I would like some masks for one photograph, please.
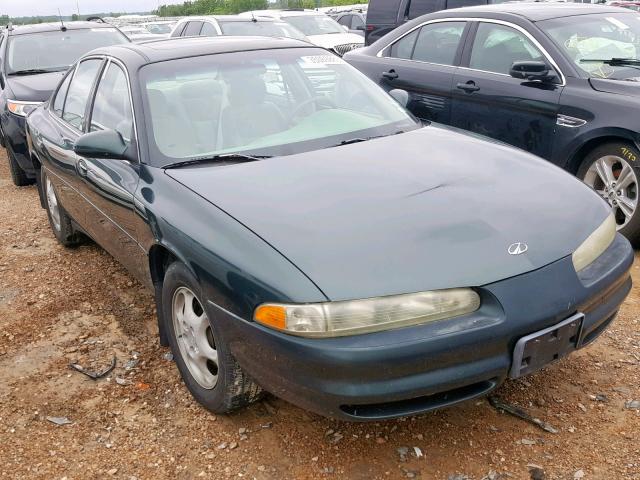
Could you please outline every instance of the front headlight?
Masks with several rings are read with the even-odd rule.
[[[612,212],[605,220],[575,251],[572,255],[572,259],[575,271],[578,272],[588,266],[604,252],[614,240],[616,233],[616,221]]]
[[[330,302],[311,304],[262,304],[254,311],[254,320],[266,326],[291,334],[309,337],[333,337],[367,333],[426,323],[467,314],[476,311],[480,305],[479,295],[473,290],[466,288],[457,288],[385,297],[381,297],[359,300]]]
[[[43,102],[31,102],[11,100],[7,100],[7,107],[10,112],[16,115],[20,116],[25,117],[39,106]]]

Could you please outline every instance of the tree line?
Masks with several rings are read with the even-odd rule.
[[[271,3],[267,0],[190,0],[181,4],[160,6],[154,13],[161,16],[174,17],[195,15],[218,14],[235,14],[246,11],[253,10],[260,10],[270,8],[313,8],[357,4],[366,4],[369,0],[279,0],[275,3]]]

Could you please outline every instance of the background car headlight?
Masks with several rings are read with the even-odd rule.
[[[589,265],[601,255],[609,246],[614,240],[616,233],[616,221],[612,212],[599,227],[576,249],[572,255],[572,262],[577,273]]]
[[[7,107],[10,112],[16,115],[25,117],[39,106],[43,102],[30,102],[11,100],[7,100]]]
[[[367,333],[426,323],[467,314],[476,311],[480,305],[479,295],[473,290],[466,288],[457,288],[394,296],[373,298],[360,300],[331,302],[311,304],[262,304],[254,311],[254,320],[266,326],[295,335],[311,337],[331,337]]]

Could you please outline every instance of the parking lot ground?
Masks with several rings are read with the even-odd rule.
[[[4,154],[0,154],[0,478],[84,479],[89,478],[156,479],[168,478],[331,479],[529,479],[531,464],[542,468],[547,479],[640,479],[640,410],[628,408],[630,400],[640,400],[640,290],[636,285],[613,325],[596,343],[528,378],[507,382],[495,393],[502,401],[522,407],[559,430],[554,434],[494,409],[483,399],[413,418],[369,424],[351,424],[328,420],[271,397],[231,416],[212,415],[192,401],[165,349],[158,345],[153,298],[107,254],[93,243],[70,251],[58,245],[50,231],[45,212],[40,208],[35,187],[19,188],[12,186]],[[69,367],[72,362],[94,371],[108,367],[115,354],[117,367],[105,378],[95,381]],[[632,268],[635,281],[640,282],[640,261]],[[71,423],[56,426],[65,418]]]

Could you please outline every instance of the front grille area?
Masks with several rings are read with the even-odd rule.
[[[357,48],[359,48],[363,46],[362,44],[356,43],[350,43],[346,44],[343,44],[334,46],[333,49],[339,56],[342,56],[348,52]]]

